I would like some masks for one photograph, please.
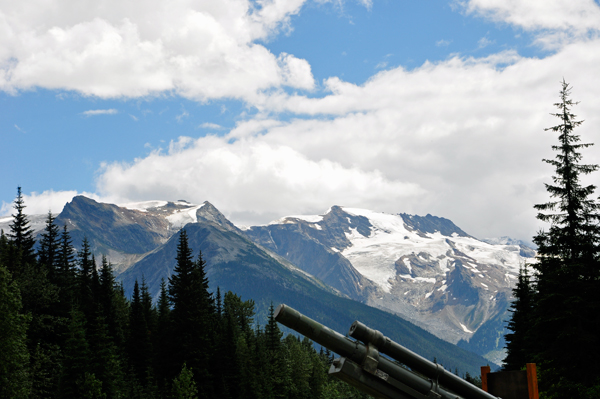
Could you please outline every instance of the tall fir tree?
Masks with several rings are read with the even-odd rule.
[[[151,346],[149,330],[145,315],[144,307],[137,279],[134,284],[133,293],[130,306],[129,333],[127,345],[129,360],[134,372],[135,376],[140,383],[144,383],[146,379],[148,372],[151,368]]]
[[[10,228],[9,238],[13,245],[16,252],[16,264],[10,265],[17,270],[13,270],[9,269],[16,277],[20,272],[19,268],[25,264],[33,265],[36,260],[34,248],[35,241],[29,219],[24,211],[26,207],[24,201],[20,186],[17,189],[17,196],[14,202],[14,208],[16,213],[12,215],[13,219],[9,226]]]
[[[153,349],[155,347],[153,364],[157,382],[160,390],[164,393],[168,390],[168,383],[170,380],[170,362],[171,346],[172,340],[170,335],[171,327],[171,311],[166,280],[161,279],[159,296],[157,304],[157,316],[156,329],[152,337]]]
[[[557,152],[555,159],[543,159],[555,168],[555,174],[552,178],[554,184],[545,184],[552,201],[534,206],[539,212],[537,218],[551,224],[548,232],[541,231],[533,238],[538,247],[537,262],[533,266],[536,271],[535,325],[530,334],[536,356],[536,361],[541,367],[541,390],[553,392],[559,397],[577,398],[581,390],[594,384],[600,374],[600,368],[596,358],[600,350],[599,344],[600,340],[597,318],[589,316],[598,308],[597,293],[600,289],[598,256],[600,236],[598,205],[592,196],[596,187],[592,185],[582,185],[581,177],[596,171],[599,165],[581,164],[582,155],[580,151],[592,145],[580,143],[580,138],[573,130],[581,124],[572,112],[572,107],[577,104],[570,99],[571,87],[563,80],[560,95],[560,102],[554,104],[559,111],[554,114],[561,122],[547,130],[558,133],[558,144],[551,148]]]
[[[60,237],[60,243],[58,253],[57,284],[60,286],[60,301],[63,312],[70,312],[76,297],[76,290],[77,284],[76,279],[75,256],[75,251],[73,247],[71,238],[66,225],[64,225]]]
[[[517,285],[513,288],[513,295],[514,299],[509,309],[512,314],[511,318],[506,328],[512,332],[505,334],[507,355],[504,361],[504,370],[510,371],[521,370],[528,362],[531,363],[534,355],[531,349],[531,342],[529,342],[528,332],[532,324],[532,318],[534,291],[531,283],[527,265],[524,265],[520,268]]]
[[[29,355],[26,344],[26,333],[30,317],[20,313],[22,307],[19,289],[8,270],[0,262],[0,398],[4,399],[15,398],[29,398],[31,385],[29,371],[27,367],[29,360]]]
[[[78,263],[77,278],[78,284],[77,302],[79,307],[83,312],[86,318],[87,323],[91,324],[95,318],[96,305],[94,301],[94,286],[93,269],[95,269],[95,265],[93,265],[92,254],[87,237],[84,237],[82,243],[82,248],[78,255]]]
[[[214,392],[210,372],[210,363],[214,348],[213,326],[216,319],[213,296],[208,291],[208,281],[205,270],[205,263],[200,252],[196,261],[193,261],[192,251],[188,243],[188,238],[186,230],[181,230],[177,249],[176,264],[172,275],[169,279],[169,295],[172,306],[171,317],[172,334],[179,338],[173,342],[171,372],[173,376],[179,371],[182,364],[186,363],[193,371],[195,380],[199,390],[199,397],[212,397]]]
[[[60,232],[59,228],[55,223],[55,218],[49,210],[44,231],[41,235],[41,239],[39,243],[38,257],[38,261],[41,267],[45,268],[48,274],[48,278],[52,283],[57,284],[58,282],[58,275],[60,244]]]

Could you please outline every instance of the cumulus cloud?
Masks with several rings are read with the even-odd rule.
[[[598,5],[588,0],[538,2],[475,0],[461,2],[465,11],[536,32],[538,41],[561,44],[546,58],[526,58],[511,50],[479,58],[457,55],[440,62],[427,62],[411,71],[399,66],[378,72],[361,86],[334,77],[324,80],[322,96],[263,89],[285,86],[314,91],[310,64],[289,54],[273,55],[257,42],[281,30],[290,29],[289,18],[302,7],[303,1],[266,0],[253,10],[245,0],[230,0],[194,7],[187,5],[166,9],[159,3],[142,9],[165,14],[165,24],[155,29],[144,24],[144,15],[126,19],[128,3],[120,2],[108,11],[90,11],[89,17],[72,20],[72,15],[49,12],[48,22],[40,16],[36,30],[0,19],[0,23],[16,32],[10,40],[0,34],[0,43],[16,43],[14,37],[28,38],[23,50],[0,45],[0,58],[4,61],[4,89],[41,85],[48,76],[48,87],[66,87],[99,96],[136,96],[164,90],[199,100],[229,96],[248,100],[259,109],[258,115],[241,121],[225,136],[185,137],[130,163],[105,163],[97,175],[97,196],[115,202],[182,198],[198,203],[208,199],[237,223],[259,223],[288,214],[319,213],[336,204],[390,212],[429,213],[450,218],[468,232],[480,237],[506,235],[528,240],[539,228],[532,205],[547,200],[544,184],[554,171],[540,159],[553,157],[554,135],[542,130],[556,123],[551,115],[563,77],[573,85],[573,99],[581,102],[574,111],[587,121],[578,129],[584,141],[598,142],[600,75],[600,40],[593,33],[598,26]],[[108,69],[110,77],[95,72],[98,54],[117,54],[98,67]],[[597,148],[584,153],[586,163],[600,163]],[[280,120],[278,113],[292,114],[291,120]],[[78,81],[85,68],[90,68],[90,75]]]
[[[115,0],[81,1],[77,2],[31,0],[27,1],[1,1],[0,14],[0,90],[12,92],[37,87],[72,90],[102,98],[135,97],[167,92],[202,101],[217,98],[236,98],[248,101],[259,91],[284,86],[310,90],[314,84],[309,63],[288,54],[274,55],[256,41],[266,40],[281,29],[289,28],[289,17],[299,12],[305,0],[262,0],[255,3],[248,0],[224,0],[217,2],[183,1],[165,3],[157,0],[124,2]]]
[[[467,0],[455,2],[461,5],[468,14],[476,14],[495,21],[510,24],[528,31],[535,31],[538,35],[538,43],[548,48],[557,48],[565,43],[591,35],[596,37],[600,31],[600,5],[595,0],[556,0],[534,1],[512,0]]]
[[[286,145],[272,145],[256,138],[243,139],[230,142],[227,137],[210,136],[194,140],[184,138],[172,143],[166,152],[156,151],[144,159],[139,159],[131,164],[115,163],[105,165],[98,182],[98,191],[101,195],[110,196],[118,193],[124,201],[148,198],[164,198],[167,192],[169,199],[185,198],[191,200],[207,199],[228,214],[241,214],[250,210],[255,213],[253,221],[268,222],[273,215],[282,215],[301,212],[322,212],[328,207],[323,204],[351,204],[355,206],[390,205],[398,200],[417,201],[425,192],[418,183],[409,183],[389,179],[376,169],[368,171],[355,167],[342,165],[327,159],[313,160]]]
[[[587,121],[578,129],[585,141],[598,141],[600,78],[595,71],[600,63],[600,40],[568,44],[557,53],[542,59],[522,57],[510,51],[482,58],[453,58],[437,63],[427,63],[411,71],[398,67],[378,73],[363,85],[355,85],[333,77],[325,82],[329,95],[319,98],[277,93],[263,99],[262,107],[271,112],[292,112],[305,117],[285,122],[274,117],[243,120],[224,137],[182,138],[163,151],[157,151],[132,163],[107,163],[99,174],[98,193],[104,196],[120,194],[126,200],[165,198],[185,198],[194,202],[209,200],[236,222],[259,223],[288,214],[323,212],[333,204],[363,207],[389,212],[430,213],[450,218],[468,232],[477,236],[511,235],[522,239],[529,239],[541,226],[536,220],[532,205],[547,200],[543,182],[549,182],[553,171],[540,159],[553,157],[551,146],[557,138],[543,129],[556,123],[552,115],[563,75],[573,86],[573,99],[581,101],[575,112]],[[591,163],[600,161],[595,152],[591,151],[584,156]]]
[[[85,192],[81,193],[72,190],[64,191],[47,190],[41,193],[33,192],[29,194],[23,194],[23,198],[26,205],[26,213],[31,215],[38,214],[47,214],[49,210],[55,215],[59,214],[63,209],[66,203],[71,201],[74,196],[79,195],[84,195],[92,199],[102,200],[97,194]],[[3,201],[0,210],[0,215],[7,216],[15,212],[13,203],[7,203]]]

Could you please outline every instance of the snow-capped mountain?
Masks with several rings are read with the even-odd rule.
[[[478,329],[490,322],[497,323],[498,335],[502,335],[502,320],[497,317],[505,314],[520,266],[533,251],[517,243],[490,244],[468,235],[449,220],[429,215],[424,217],[404,214],[388,214],[361,209],[334,206],[322,216],[291,216],[276,221],[266,226],[256,226],[246,230],[246,234],[258,243],[282,256],[332,285],[329,280],[344,281],[343,275],[321,277],[322,271],[314,269],[319,256],[337,257],[336,262],[345,266],[345,275],[360,274],[353,280],[359,285],[352,290],[345,290],[339,282],[336,287],[349,295],[370,305],[396,313],[450,342],[468,341]],[[499,348],[487,345],[491,352]],[[496,352],[492,360],[499,361]]]
[[[238,229],[209,202],[198,205],[181,200],[176,202],[154,201],[117,205],[100,203],[80,195],[67,204],[55,221],[59,226],[67,225],[76,248],[80,248],[83,237],[87,238],[94,253],[107,255],[127,288],[143,275],[155,295],[161,278],[170,276],[170,269],[163,265],[172,263],[173,237],[182,227],[193,225],[198,231],[197,244],[209,259],[209,264],[222,265],[212,269],[214,281],[228,281],[237,274],[230,265],[243,264],[249,253],[256,253],[249,264],[270,259],[295,275],[301,274],[314,284],[368,305],[397,314],[443,339],[480,354],[498,364],[502,359],[504,321],[508,319],[507,308],[520,265],[530,260],[536,251],[508,238],[477,240],[446,219],[429,215],[388,214],[367,210],[334,206],[322,215],[284,217],[268,225]],[[45,215],[30,216],[35,231],[43,230]],[[11,218],[2,218],[0,228],[8,232]],[[237,291],[244,292],[240,281]],[[282,285],[289,285],[277,276]]]

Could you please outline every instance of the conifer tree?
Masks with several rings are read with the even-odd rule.
[[[108,327],[108,333],[116,347],[121,349],[124,345],[126,324],[120,315],[118,309],[119,296],[121,296],[121,292],[116,285],[112,265],[107,259],[104,254],[102,257],[100,273],[98,274],[99,284],[97,300]],[[127,310],[127,318],[129,312]]]
[[[172,355],[172,371],[177,372],[184,362],[194,371],[195,380],[198,386],[200,397],[211,397],[213,393],[213,387],[209,369],[210,361],[214,348],[214,339],[212,326],[216,320],[215,314],[214,301],[208,290],[208,281],[205,271],[205,263],[200,252],[196,261],[192,260],[192,251],[188,244],[188,237],[186,231],[181,230],[177,250],[176,265],[169,280],[169,295],[173,308],[171,312],[172,335],[179,338],[173,342]]]
[[[539,212],[537,218],[551,224],[548,232],[541,231],[533,238],[538,247],[537,262],[533,266],[537,273],[534,329],[530,332],[531,342],[535,342],[536,360],[541,369],[541,389],[556,392],[559,396],[576,398],[581,384],[591,387],[600,372],[596,357],[600,350],[599,343],[600,339],[597,318],[591,316],[593,310],[598,310],[599,272],[598,260],[600,233],[598,205],[591,197],[596,187],[592,185],[582,185],[581,177],[596,171],[599,165],[581,164],[582,155],[580,151],[592,145],[580,143],[580,138],[573,130],[581,124],[572,112],[572,107],[577,104],[570,99],[571,88],[563,79],[559,102],[555,104],[559,112],[553,113],[561,122],[547,130],[558,133],[558,144],[551,148],[557,152],[555,159],[543,160],[555,168],[552,184],[545,184],[552,201],[534,206]],[[571,363],[577,358],[577,368]]]
[[[170,306],[167,285],[164,279],[161,279],[160,290],[157,306],[157,317],[156,330],[153,336],[153,340],[152,344],[155,349],[154,368],[159,389],[164,393],[167,389],[167,383],[172,378],[169,374],[170,366],[171,343],[172,341],[170,335],[171,327]]]
[[[146,319],[138,282],[135,280],[130,309],[129,329],[128,350],[130,363],[133,368],[136,378],[141,382],[145,382],[146,377],[151,365],[151,347],[149,331]]]
[[[95,319],[95,310],[96,306],[94,302],[94,286],[93,269],[95,269],[95,264],[93,266],[92,255],[87,237],[84,237],[82,243],[82,248],[78,255],[78,263],[79,269],[77,270],[78,290],[78,296],[77,298],[80,309],[84,312],[87,322],[90,323]]]
[[[38,261],[40,266],[46,269],[49,279],[52,283],[57,284],[57,271],[59,264],[59,251],[60,247],[59,234],[59,228],[55,223],[55,218],[49,210],[44,231],[41,235],[40,247],[38,251]]]
[[[25,398],[29,397],[31,385],[27,367],[29,356],[26,345],[26,333],[29,321],[29,317],[20,313],[22,307],[19,290],[16,284],[12,279],[8,270],[0,262],[0,398]]]
[[[74,303],[77,296],[76,290],[77,284],[75,266],[75,252],[66,224],[64,226],[60,236],[60,243],[58,253],[58,266],[56,271],[57,275],[57,284],[60,288],[59,295],[59,299],[61,311],[61,315],[66,316],[70,311]]]
[[[14,202],[14,208],[17,212],[11,216],[14,218],[10,225],[10,229],[9,238],[13,245],[17,254],[17,262],[13,267],[17,268],[16,270],[9,269],[12,273],[18,275],[20,271],[18,268],[20,267],[25,264],[33,265],[35,262],[35,254],[34,250],[35,240],[33,236],[33,231],[29,224],[31,224],[27,216],[24,212],[25,206],[20,186],[17,189],[17,197]]]
[[[85,317],[81,311],[77,310],[72,310],[70,315],[71,317],[69,325],[66,343],[64,347],[64,357],[60,387],[59,397],[64,398],[72,398],[81,396],[80,384],[89,370],[89,361],[90,355],[88,342],[86,338],[85,325]]]
[[[521,370],[528,362],[532,362],[534,355],[528,337],[528,332],[532,324],[533,299],[534,293],[531,283],[527,265],[523,265],[520,269],[517,284],[513,290],[514,300],[508,310],[513,314],[506,328],[512,332],[505,334],[507,355],[504,361],[504,369],[509,371],[514,370]]]

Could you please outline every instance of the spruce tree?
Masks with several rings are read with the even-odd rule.
[[[13,280],[8,270],[0,262],[0,398],[25,398],[29,397],[31,385],[27,366],[29,362],[29,355],[26,345],[26,333],[30,317],[20,313],[22,307],[20,293],[17,284]]]
[[[57,275],[56,278],[57,284],[60,288],[59,294],[60,310],[62,316],[68,315],[77,297],[77,286],[75,264],[75,252],[66,224],[64,226],[60,236],[60,243],[58,253],[58,266],[56,271]]]
[[[55,223],[55,218],[49,210],[44,231],[41,235],[41,239],[39,243],[38,260],[39,265],[47,270],[48,276],[51,282],[55,284],[57,283],[57,270],[59,262],[59,249],[60,245],[59,236],[59,228]]]
[[[32,265],[36,262],[34,249],[35,241],[32,228],[29,226],[30,222],[27,216],[24,212],[25,206],[20,186],[17,189],[17,196],[14,202],[14,208],[17,212],[11,216],[14,218],[10,226],[9,239],[13,244],[17,254],[17,264],[11,265],[17,269],[15,270],[9,269],[12,273],[18,275],[20,272],[19,268],[26,264]]]
[[[88,323],[92,323],[95,318],[95,314],[96,306],[94,302],[94,286],[93,269],[96,269],[94,264],[93,266],[92,255],[87,237],[84,237],[82,243],[82,248],[78,255],[78,263],[79,269],[77,270],[78,290],[77,300],[79,308],[82,310]]]
[[[170,359],[172,339],[171,332],[171,319],[170,314],[171,312],[166,281],[161,278],[160,290],[157,307],[157,320],[155,333],[153,335],[152,345],[155,349],[155,357],[153,363],[157,381],[160,390],[165,394],[168,389],[168,383],[171,379],[170,372]]]
[[[543,160],[555,168],[555,174],[552,178],[554,184],[545,184],[552,201],[536,205],[538,219],[551,224],[548,232],[541,231],[533,238],[538,247],[537,262],[533,266],[537,273],[535,308],[535,323],[530,335],[541,371],[540,389],[565,397],[578,397],[581,386],[589,386],[593,384],[600,372],[596,356],[600,353],[598,323],[593,312],[598,310],[599,273],[598,260],[600,234],[598,205],[592,196],[596,187],[592,185],[582,185],[581,177],[596,171],[599,165],[581,164],[582,155],[580,151],[592,145],[580,143],[580,138],[574,131],[581,123],[572,112],[572,107],[577,104],[570,99],[571,88],[563,79],[559,102],[554,105],[559,111],[553,114],[561,121],[555,126],[545,129],[558,134],[558,144],[551,147],[557,153],[555,158]]]
[[[151,367],[151,345],[149,331],[145,315],[138,282],[137,279],[134,284],[133,294],[130,305],[129,334],[127,346],[130,364],[138,381],[144,383],[149,370]]]
[[[528,332],[532,322],[533,300],[534,292],[531,283],[527,265],[523,265],[520,269],[517,284],[513,290],[514,299],[509,309],[512,314],[511,320],[508,322],[507,329],[511,331],[505,335],[507,355],[504,361],[504,370],[510,371],[515,370],[521,370],[529,362],[533,362],[533,353],[531,349],[531,343],[528,338]]]
[[[200,252],[196,261],[192,260],[192,251],[188,243],[187,231],[181,230],[177,250],[176,265],[169,280],[169,296],[173,307],[171,314],[172,335],[179,337],[173,344],[172,361],[172,367],[171,372],[177,373],[184,361],[194,372],[194,377],[199,389],[199,397],[211,397],[213,393],[213,387],[210,372],[210,362],[214,349],[214,340],[213,327],[216,320],[216,314],[213,297],[208,290],[208,281],[205,270],[205,263]]]

